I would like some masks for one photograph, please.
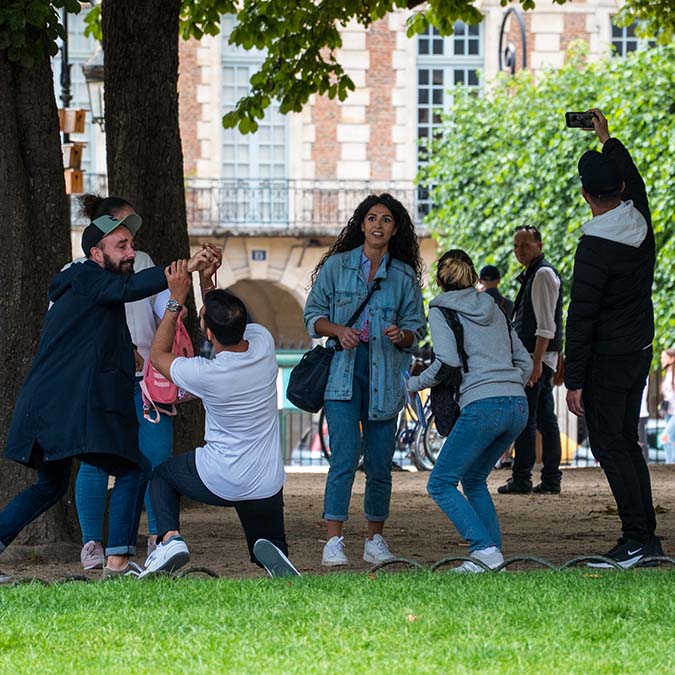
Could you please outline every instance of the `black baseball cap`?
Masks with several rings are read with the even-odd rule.
[[[495,281],[500,280],[501,276],[499,270],[496,266],[490,265],[486,265],[480,270],[479,277],[480,280],[491,281]]]
[[[134,237],[142,224],[142,218],[137,213],[131,213],[121,219],[111,215],[104,215],[94,220],[83,230],[81,243],[83,251],[86,257],[89,257],[91,249],[99,243],[103,238],[122,225],[128,228]]]
[[[608,156],[594,150],[590,150],[583,154],[578,163],[579,177],[584,188],[590,196],[599,199],[604,199],[618,196],[621,194],[623,179],[619,166]]]

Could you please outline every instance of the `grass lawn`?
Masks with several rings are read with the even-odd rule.
[[[339,574],[293,580],[161,579],[139,582],[130,578],[103,583],[0,587],[0,673],[154,673],[518,673],[641,674],[675,673],[675,571],[649,570],[595,573],[578,570],[561,573],[540,572],[466,576],[429,572],[369,575]]]

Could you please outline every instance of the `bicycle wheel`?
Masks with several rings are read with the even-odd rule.
[[[323,407],[319,415],[318,428],[318,432],[322,453],[327,460],[330,460],[330,448],[328,427],[325,415],[325,410]]]
[[[427,419],[427,425],[423,435],[423,447],[429,461],[434,465],[436,462],[444,443],[445,443],[446,437],[439,434],[436,428],[433,412]]]
[[[421,424],[418,424],[415,430],[414,440],[411,449],[411,458],[416,468],[420,471],[429,471],[433,469],[434,464],[430,459],[425,449],[425,443],[424,439],[425,429]]]

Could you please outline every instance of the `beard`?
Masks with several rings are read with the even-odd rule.
[[[134,272],[134,260],[127,260],[116,263],[112,261],[110,257],[103,253],[104,263],[104,269],[113,273],[122,275],[131,276]]]

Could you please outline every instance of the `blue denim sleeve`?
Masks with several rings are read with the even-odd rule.
[[[413,353],[417,347],[418,342],[424,338],[427,332],[427,324],[424,312],[424,306],[421,291],[418,285],[406,275],[404,278],[405,289],[401,306],[398,313],[400,318],[398,324],[399,328],[412,331],[415,335],[413,342],[410,347],[404,348],[402,351]]]
[[[321,318],[329,319],[331,315],[330,310],[334,295],[334,285],[330,268],[331,259],[328,259],[321,268],[314,284],[311,289],[306,302],[304,312],[304,322],[309,335],[313,338],[317,339],[323,337],[316,333],[315,326],[316,322]]]

